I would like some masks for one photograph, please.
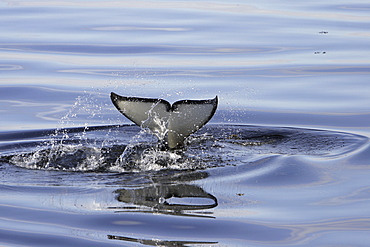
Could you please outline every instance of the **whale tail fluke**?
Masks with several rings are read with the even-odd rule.
[[[180,100],[171,105],[168,101],[161,99],[130,97],[121,96],[111,92],[111,99],[116,108],[125,116],[133,122],[141,127],[150,129],[159,139],[163,141],[169,149],[183,148],[185,139],[191,134],[197,131],[209,121],[213,116],[217,108],[218,102],[217,95],[214,99],[202,100]]]

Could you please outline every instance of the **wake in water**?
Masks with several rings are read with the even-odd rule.
[[[345,154],[354,150],[366,142],[368,138],[352,134],[328,131],[292,128],[273,128],[257,126],[241,126],[213,125],[208,126],[189,138],[185,149],[174,151],[164,150],[160,143],[155,137],[135,126],[126,125],[124,126],[110,126],[64,129],[53,132],[43,133],[31,133],[23,139],[19,138],[19,133],[13,133],[14,139],[8,137],[9,142],[5,142],[1,145],[2,153],[2,160],[16,166],[31,169],[53,170],[87,172],[112,172],[174,170],[193,170],[224,166],[236,166],[254,161],[263,157],[274,155],[295,155],[318,156],[330,158]]]

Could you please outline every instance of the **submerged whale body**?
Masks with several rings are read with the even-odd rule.
[[[217,95],[214,99],[202,100],[181,100],[176,102],[171,105],[168,101],[161,99],[130,97],[126,97],[118,95],[112,92],[111,95],[111,99],[116,108],[125,116],[140,127],[149,129],[170,149],[175,149],[183,147],[185,139],[191,134],[197,131],[209,121],[213,116],[217,108],[218,102]]]

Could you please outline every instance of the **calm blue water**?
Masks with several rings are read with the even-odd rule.
[[[275,2],[248,1],[186,1],[107,1],[1,1],[0,7],[0,246],[328,246],[367,246],[370,241],[370,143],[370,83],[370,4],[366,1]],[[134,126],[118,112],[110,101],[109,94],[113,91],[121,95],[164,98],[172,102],[182,99],[207,99],[219,96],[219,108],[210,123],[189,139],[187,148],[178,154],[154,149],[155,138]]]

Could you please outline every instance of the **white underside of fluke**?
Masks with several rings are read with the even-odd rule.
[[[171,105],[168,101],[161,99],[155,99],[131,97],[126,97],[111,93],[111,98],[113,103],[120,112],[136,124],[144,128],[150,129],[155,135],[167,145],[169,149],[181,148],[184,144],[184,140],[191,134],[195,132],[208,122],[214,114],[217,108],[218,100],[217,95],[214,99],[206,100],[184,100],[178,101]]]

